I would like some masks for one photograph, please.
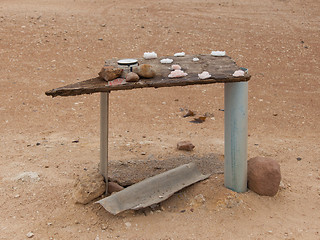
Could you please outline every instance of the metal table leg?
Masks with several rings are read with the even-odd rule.
[[[108,119],[109,99],[109,92],[101,92],[100,97],[100,173],[104,176],[106,183],[109,183],[108,182]],[[107,184],[106,185],[106,193],[107,191],[108,184]]]
[[[243,192],[247,191],[247,143],[248,121],[248,82],[236,82],[232,83],[225,83],[225,152],[224,175],[224,183],[227,188],[237,192]]]

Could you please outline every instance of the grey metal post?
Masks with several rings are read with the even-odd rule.
[[[101,92],[100,97],[100,173],[104,176],[106,183],[109,183],[108,182],[108,120],[109,100],[109,92]],[[106,188],[109,186],[106,184]]]
[[[232,83],[225,83],[225,106],[224,110],[225,116],[225,152],[224,175],[224,183],[227,188],[237,192],[243,192],[247,191],[247,150],[248,116],[248,82],[234,82]]]

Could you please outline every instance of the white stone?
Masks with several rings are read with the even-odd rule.
[[[130,226],[131,228],[131,223],[130,222],[126,222],[125,225],[125,226],[129,228]]]
[[[200,74],[198,74],[198,77],[201,79],[206,79],[211,77],[212,76],[208,73],[210,72],[204,71]]]
[[[166,58],[161,60],[160,59],[160,63],[164,64],[169,63],[169,64],[173,62],[173,59]]]
[[[29,238],[32,238],[34,235],[34,233],[32,232],[30,232],[25,235]]]
[[[237,77],[244,76],[245,72],[241,70],[238,70],[234,72],[233,75],[235,77]]]
[[[175,64],[171,66],[171,69],[174,70],[181,70],[181,66],[177,64]]]
[[[188,75],[188,74],[184,72],[181,70],[175,70],[171,72],[168,76],[170,78],[175,78],[184,77]]]
[[[213,56],[225,56],[226,54],[226,52],[224,51],[212,51],[211,54]]]
[[[157,54],[154,52],[145,52],[144,54],[144,58],[147,59],[152,59],[157,58]]]
[[[200,61],[199,60],[199,58],[196,57],[191,60],[194,62]]]
[[[181,52],[179,53],[175,53],[174,56],[177,57],[184,57],[185,56],[185,52]]]
[[[13,179],[15,180],[25,182],[36,182],[40,180],[39,174],[36,172],[25,172],[21,173]]]

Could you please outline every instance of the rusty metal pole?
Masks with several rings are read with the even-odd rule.
[[[101,92],[100,97],[100,172],[104,177],[106,182],[107,183],[108,183],[108,121],[109,101],[109,92]],[[106,184],[106,193],[108,189],[107,190],[108,184],[107,184]]]

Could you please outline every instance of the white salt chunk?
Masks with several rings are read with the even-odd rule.
[[[25,235],[29,238],[32,238],[34,235],[34,233],[32,232],[30,232]]]
[[[184,57],[185,56],[185,52],[181,52],[179,53],[175,53],[174,56],[177,57]]]
[[[226,52],[224,51],[212,51],[211,54],[213,56],[225,56],[226,54]]]
[[[147,59],[152,59],[157,58],[157,54],[154,52],[145,52],[144,54],[144,58]]]
[[[175,78],[184,77],[188,75],[188,74],[184,72],[181,70],[175,70],[171,72],[168,76],[170,78]]]
[[[167,59],[163,59],[159,61],[163,64],[168,63],[172,63],[173,61],[173,59],[165,58]]]
[[[195,57],[196,58],[193,58],[194,63],[195,62],[199,61],[199,58]]]
[[[235,77],[237,77],[244,76],[245,72],[242,70],[238,70],[234,72],[233,75]]]
[[[171,66],[172,70],[181,70],[181,66],[176,64]]]
[[[211,77],[212,76],[208,73],[210,72],[204,71],[200,74],[198,74],[198,77],[201,79],[206,79]]]

